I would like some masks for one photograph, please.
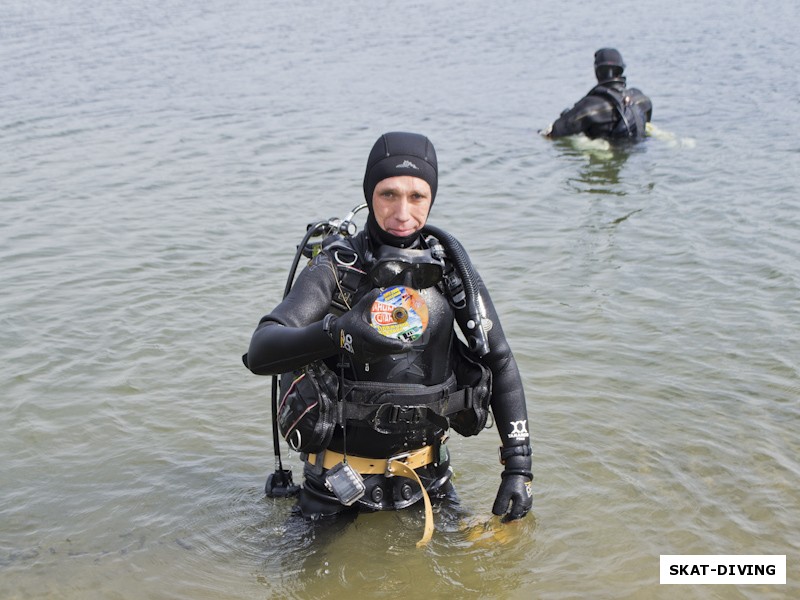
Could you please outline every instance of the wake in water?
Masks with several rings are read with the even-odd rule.
[[[566,141],[576,150],[596,156],[599,158],[611,158],[613,155],[613,150],[614,146],[607,140],[600,138],[592,139],[582,133],[562,138]],[[646,125],[646,137],[666,143],[669,147],[684,148],[693,148],[697,145],[694,138],[681,138],[673,133],[660,128],[649,121]],[[545,132],[550,131],[551,125],[538,133],[546,137]]]
[[[646,132],[647,136],[667,143],[671,147],[693,148],[696,146],[696,142],[694,138],[680,138],[674,134],[665,130],[661,129],[649,122],[646,124]]]

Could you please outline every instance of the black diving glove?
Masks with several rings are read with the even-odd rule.
[[[516,455],[505,458],[505,468],[502,474],[502,480],[492,510],[493,514],[503,517],[504,522],[522,518],[529,512],[532,506],[532,487],[531,456]]]
[[[371,306],[381,293],[381,289],[374,289],[368,293],[347,312],[338,317],[331,315],[326,316],[324,323],[324,328],[340,352],[346,352],[352,354],[358,361],[365,362],[384,356],[406,353],[412,348],[411,343],[384,336],[369,324],[368,317]]]

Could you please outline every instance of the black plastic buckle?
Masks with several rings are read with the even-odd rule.
[[[376,427],[384,427],[388,425],[405,424],[416,424],[423,420],[425,416],[425,407],[415,406],[401,406],[387,403],[379,406],[372,419],[372,425]]]
[[[422,420],[422,412],[421,407],[415,407],[413,406],[409,407],[394,405],[393,404],[389,419],[390,423],[395,424],[399,422],[402,423],[416,424]]]

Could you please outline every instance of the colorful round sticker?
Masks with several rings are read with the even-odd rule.
[[[416,340],[421,336],[428,324],[428,308],[419,291],[405,286],[393,286],[384,290],[371,307],[371,325],[384,336],[410,342]]]

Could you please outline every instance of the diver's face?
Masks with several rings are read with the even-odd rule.
[[[430,185],[422,179],[406,175],[387,178],[380,181],[376,186],[373,192],[372,205],[373,214],[378,225],[386,232],[397,237],[406,237],[416,232],[424,226],[431,207],[432,200]]]

